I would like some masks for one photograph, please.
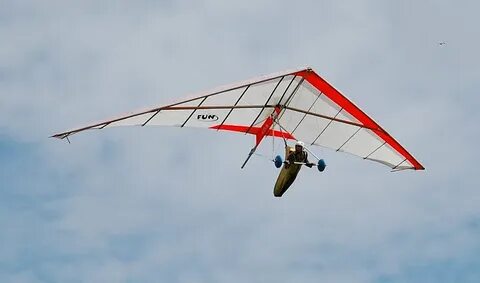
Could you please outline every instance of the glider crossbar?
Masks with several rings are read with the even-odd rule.
[[[189,110],[198,110],[221,109],[253,109],[274,108],[278,106],[284,110],[289,110],[298,112],[322,118],[329,120],[352,125],[365,128],[376,131],[382,131],[377,128],[371,128],[361,124],[329,116],[311,112],[287,106],[271,105],[226,105],[224,106],[168,106],[155,109],[149,111],[131,115],[99,123],[89,126],[53,135],[52,137],[63,139],[68,135],[74,134],[78,132],[90,129],[102,129],[110,124],[115,122],[149,113],[153,113],[151,117],[144,123],[141,125],[146,125],[151,119],[161,111]],[[225,122],[223,120],[222,124]]]
[[[377,128],[374,128],[358,123],[329,116],[316,113],[310,112],[300,109],[287,106],[283,108],[289,110],[290,110],[298,112],[308,114],[306,115],[310,115],[321,118],[351,125],[366,128],[374,131],[378,131],[381,129]]]

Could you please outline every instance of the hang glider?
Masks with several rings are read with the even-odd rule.
[[[232,85],[172,104],[158,107],[53,135],[54,138],[67,139],[73,135],[86,130],[135,125],[144,126],[151,125],[207,128],[219,131],[230,131],[254,135],[257,140],[251,154],[265,137],[270,136],[293,140],[300,140],[309,145],[316,145],[351,154],[384,164],[394,170],[410,169],[423,170],[423,166],[385,130],[359,108],[310,68],[306,68],[273,74]]]

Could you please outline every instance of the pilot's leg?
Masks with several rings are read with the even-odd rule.
[[[277,197],[281,197],[285,191],[284,189],[287,178],[286,174],[285,176],[279,176],[275,184],[274,191],[274,196]]]
[[[281,197],[288,189],[293,183],[297,175],[298,174],[288,174],[283,178],[278,180],[276,186],[275,184],[274,192],[274,196],[277,197]]]

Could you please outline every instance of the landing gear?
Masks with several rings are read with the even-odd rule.
[[[324,160],[323,159],[319,159],[318,163],[317,164],[317,169],[321,172],[323,172],[325,170],[326,166],[326,164]]]
[[[274,163],[276,168],[280,168],[283,164],[283,160],[281,156],[279,155],[277,155],[274,160]]]
[[[273,161],[276,168],[281,168],[284,162],[283,161],[282,157],[279,155],[277,155],[274,159]],[[322,172],[324,171],[326,167],[326,161],[325,163],[324,159],[319,159],[316,165],[318,166],[316,166],[318,170],[318,171]],[[296,164],[307,165],[304,163],[296,162]]]

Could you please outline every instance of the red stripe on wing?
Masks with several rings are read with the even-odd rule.
[[[354,104],[331,85],[312,70],[304,70],[296,73],[296,75],[302,77],[321,92],[367,127],[371,129],[378,129],[372,131],[376,134],[389,145],[410,162],[416,170],[423,170],[424,168],[419,162],[388,133],[382,128],[372,119]]]
[[[229,125],[225,124],[223,125],[217,125],[210,127],[210,129],[223,130],[237,132],[246,133],[249,128],[248,126],[236,125]],[[289,140],[296,140],[296,138],[291,134],[287,132],[286,132],[275,130],[270,129],[265,135],[266,136],[282,137]],[[250,134],[257,135],[261,132],[261,128],[259,127],[251,127],[248,133]]]

